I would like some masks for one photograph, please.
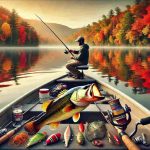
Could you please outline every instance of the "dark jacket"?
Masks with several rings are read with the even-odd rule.
[[[82,45],[81,50],[80,49],[79,54],[76,58],[76,59],[85,65],[89,64],[88,63],[89,57],[89,46],[87,44],[83,44],[85,45]]]

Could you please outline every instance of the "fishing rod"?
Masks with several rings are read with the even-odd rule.
[[[47,24],[37,15],[35,14],[36,17],[39,18],[42,23],[54,34],[65,47],[69,53],[73,56],[74,59],[75,57],[68,47],[67,46],[60,38]]]
[[[9,139],[18,131],[23,127],[21,126],[23,126],[27,123],[35,118],[35,116],[33,116],[33,117],[24,122],[22,125],[20,125],[17,127],[11,130],[7,133],[1,137],[0,138],[0,146],[2,144]]]
[[[101,109],[96,102],[94,102],[99,111],[105,119],[108,124],[109,130],[111,130],[111,135],[113,135],[114,140],[119,144],[120,144],[120,140],[119,139],[115,134],[116,133],[112,133],[115,132],[119,134],[118,131],[120,130],[116,131],[118,130],[113,126],[109,120],[104,114]],[[129,150],[140,150],[140,148],[129,138],[131,137],[127,137],[129,136],[125,134],[125,136],[124,134],[121,138],[125,145]],[[146,117],[145,121],[146,120],[145,122],[149,122],[149,121]]]
[[[37,101],[32,107],[30,107],[27,111],[23,112],[23,116],[36,106],[40,101],[41,100]],[[13,124],[13,121],[9,121],[11,122],[5,123],[0,127],[0,129],[5,128],[7,128],[12,122]],[[42,116],[42,113],[41,114]]]

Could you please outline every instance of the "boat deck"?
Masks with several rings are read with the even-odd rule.
[[[63,134],[69,122],[69,124],[72,130],[72,140],[70,143],[68,148],[67,149],[94,149],[98,147],[93,146],[91,143],[86,140],[85,145],[82,146],[77,144],[76,139],[76,135],[78,131],[78,123],[74,123],[72,120],[72,118],[69,119],[61,122],[58,129],[54,130],[50,130],[50,126],[48,125],[44,126],[39,132],[43,132],[43,131],[47,132],[48,135],[52,135],[51,134],[60,132],[62,134],[61,141],[56,144],[51,145],[49,146],[45,146],[43,142],[40,143],[30,148],[31,149],[36,149],[40,150],[45,149],[66,149],[65,145],[64,147],[63,138]],[[80,121],[81,119],[83,123],[86,124],[86,122],[91,122],[97,120],[105,121],[103,117],[99,112],[95,105],[96,104],[90,104],[86,109],[81,112],[81,116]],[[29,111],[28,114],[24,115],[24,120],[27,120],[29,117],[40,114],[42,112],[41,108],[41,104],[38,104]],[[123,145],[119,146],[113,145],[109,143],[107,137],[103,140],[104,144],[103,150],[104,149],[115,149],[113,150],[120,149],[126,149]],[[0,146],[0,149],[2,150],[19,149],[26,149],[24,146],[20,147],[14,147],[11,145],[7,143]],[[110,111],[110,106],[107,104],[101,104],[103,105],[98,104],[104,113],[105,113],[108,108]],[[34,104],[29,104],[24,107],[24,111],[28,110]],[[23,128],[19,131],[23,131],[24,130]],[[107,129],[109,128],[106,124]]]
[[[49,125],[44,126],[39,132],[43,132],[43,131],[47,132],[48,135],[52,135],[51,134],[60,132],[62,134],[61,141],[56,144],[53,144],[48,146],[44,145],[44,142],[39,143],[28,149],[36,149],[40,150],[47,149],[66,149],[66,148],[64,145],[63,139],[63,135],[64,131],[68,124],[68,122],[72,130],[72,134],[73,136],[68,148],[67,149],[98,149],[98,147],[93,146],[90,142],[86,140],[85,145],[78,145],[76,141],[76,135],[78,131],[78,123],[74,123],[72,120],[72,118],[69,119],[61,122],[59,126],[56,130],[51,130]],[[81,116],[80,120],[85,124],[87,123],[85,122],[91,122],[96,120],[105,121],[104,118],[99,112],[95,105],[96,104],[90,104],[86,109],[81,112]],[[127,148],[122,144],[123,145],[118,145],[110,144],[108,141],[107,137],[103,138],[104,146],[100,148],[103,149],[110,150],[116,150],[118,149],[123,150]],[[26,120],[35,115],[37,115],[41,113],[41,104],[38,104],[29,111],[28,114],[24,115],[24,120]],[[0,150],[6,150],[17,149],[21,150],[22,149],[26,149],[25,146],[19,147],[12,146],[11,144],[5,143],[4,144],[0,146]],[[106,110],[110,110],[110,106],[107,104],[98,104],[104,113],[105,115],[106,111]],[[25,108],[24,106],[24,111],[28,110],[34,104],[27,104]],[[109,124],[106,123],[106,126],[107,130],[111,130]],[[142,149],[149,149],[149,147],[141,146]],[[140,134],[141,133],[140,129],[136,136]],[[142,132],[146,133],[147,131],[142,129]],[[24,130],[23,128],[19,131],[23,131]],[[11,124],[10,127],[9,129],[11,129]],[[131,129],[127,130],[130,131]],[[134,124],[130,125],[133,126],[133,125]],[[117,133],[116,134],[117,136]]]
[[[108,130],[112,130],[109,125],[101,114],[95,105],[96,104],[90,104],[86,109],[81,112],[81,117],[78,123],[74,123],[71,117],[70,119],[60,122],[59,128],[55,130],[50,130],[50,129],[49,125],[44,126],[39,132],[46,131],[48,135],[59,132],[62,134],[61,141],[56,144],[51,145],[49,146],[45,146],[43,142],[40,143],[30,148],[31,149],[39,149],[37,150],[44,149],[66,149],[64,145],[63,140],[63,135],[64,131],[68,124],[70,124],[72,131],[73,136],[72,140],[73,139],[70,143],[68,148],[67,149],[99,149],[98,147],[93,146],[90,142],[86,141],[84,146],[78,145],[76,141],[76,136],[78,129],[78,125],[81,121],[85,124],[87,123],[85,122],[90,122],[98,120],[106,122],[106,127]],[[36,89],[32,92],[26,96],[23,97],[17,102],[20,103],[24,106],[23,109],[25,112],[35,104],[35,102],[38,102],[38,92],[39,88],[49,88],[53,85],[57,83],[66,83],[71,86],[82,85],[83,85],[96,82],[97,81],[87,76],[83,79],[76,80],[72,78],[68,78],[65,76],[62,77],[52,81],[52,82],[47,83],[40,87]],[[36,116],[42,112],[41,108],[41,104],[38,104],[34,107],[24,115],[24,121],[32,117],[32,116]],[[123,145],[124,144],[118,146],[118,145],[109,144],[106,136],[104,140],[103,138],[104,146],[100,148],[100,149],[111,150],[109,149],[114,150],[120,149],[122,150],[127,148]],[[8,117],[10,121],[11,120],[10,115],[12,111],[9,107],[7,110],[3,111],[4,112],[0,114],[1,119],[0,120],[0,124],[8,122]],[[9,144],[9,143],[5,143],[0,146],[0,150],[7,150],[16,149],[20,150],[22,149],[26,149],[25,146],[19,147],[15,147]],[[145,128],[141,125],[136,135],[136,137],[142,133],[146,133],[148,143],[150,143],[150,133],[148,128]],[[126,132],[130,134],[133,130],[135,126],[135,122],[137,121],[137,117],[135,120],[135,117],[136,113],[131,116],[133,116],[132,121],[128,127]],[[107,104],[98,104],[101,109],[104,113],[105,115],[107,110],[110,110],[110,106]],[[149,150],[150,148],[142,145],[140,145],[141,149],[145,149]],[[12,128],[11,124],[8,127],[8,131]],[[106,88],[100,86],[100,90],[104,89]],[[24,129],[23,128],[19,131],[23,131]],[[114,130],[115,134],[118,134],[115,132]],[[108,91],[108,89],[105,90]]]
[[[84,79],[77,79],[70,77],[65,76],[64,78],[61,78],[56,81],[59,83],[86,83],[90,84],[91,83],[95,83],[95,80],[91,78],[90,78],[87,76],[84,77]]]

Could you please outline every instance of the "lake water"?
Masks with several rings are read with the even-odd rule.
[[[90,49],[90,62],[92,71],[99,74],[99,78],[105,82],[122,91],[128,95],[133,98],[147,108],[150,109],[150,54],[150,50],[144,49],[103,49],[98,48],[96,49]],[[63,49],[55,49],[57,48],[50,49],[46,48],[26,49],[23,48],[19,49],[1,49],[0,52],[0,91],[2,91],[4,87],[11,86],[6,81],[14,80],[15,84],[19,84],[19,78],[21,78],[21,74],[26,74],[29,72],[33,72],[40,71],[44,73],[44,71],[50,70],[53,68],[60,68],[66,64],[69,59],[69,55],[64,55]],[[25,79],[28,80],[28,78]]]

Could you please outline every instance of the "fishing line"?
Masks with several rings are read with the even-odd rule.
[[[75,60],[75,56],[71,53],[73,52],[70,52],[70,50],[67,46],[60,38],[47,24],[37,15],[35,14],[36,17],[39,18],[42,23],[54,34],[65,47],[68,51],[73,57]]]

